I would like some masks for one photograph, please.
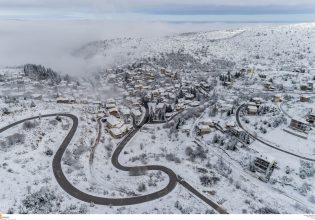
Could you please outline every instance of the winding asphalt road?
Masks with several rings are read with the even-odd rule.
[[[126,198],[107,198],[95,196],[86,193],[81,191],[75,187],[71,184],[63,173],[61,164],[63,155],[76,132],[78,125],[78,119],[75,115],[69,114],[65,114],[62,113],[58,114],[51,114],[33,117],[24,119],[16,122],[5,127],[0,129],[0,133],[1,133],[13,127],[26,121],[40,118],[53,117],[60,116],[69,118],[73,121],[73,125],[54,156],[52,164],[53,168],[53,172],[56,179],[58,183],[63,189],[65,191],[72,196],[78,199],[86,202],[91,203],[102,205],[106,205],[119,206],[130,205],[142,203],[150,201],[157,199],[166,195],[174,189],[177,183],[177,177],[175,173],[171,170],[165,167],[161,166],[153,166],[131,167],[126,167],[120,164],[118,160],[119,155],[125,146],[129,141],[145,123],[147,119],[147,116],[145,119],[140,125],[131,132],[128,135],[118,146],[114,152],[112,158],[112,162],[115,167],[121,170],[126,171],[130,171],[137,168],[142,168],[148,170],[159,170],[166,173],[169,177],[170,181],[166,187],[156,192],[149,194],[141,196]]]
[[[13,127],[26,121],[41,118],[61,116],[69,118],[73,121],[73,125],[54,156],[52,164],[54,175],[58,183],[63,189],[66,192],[70,195],[82,201],[102,205],[122,206],[142,203],[154,200],[163,197],[172,191],[176,186],[178,182],[189,191],[209,205],[221,214],[228,214],[225,210],[209,199],[200,193],[183,179],[178,177],[172,170],[164,166],[154,165],[130,167],[124,166],[120,164],[118,159],[120,154],[125,146],[140,129],[143,125],[147,123],[149,118],[148,109],[146,109],[146,114],[143,121],[130,132],[117,147],[114,152],[112,158],[112,163],[116,168],[124,171],[143,170],[157,170],[166,173],[169,177],[169,182],[166,187],[156,192],[144,195],[126,198],[107,198],[91,195],[81,191],[71,184],[67,179],[62,170],[62,166],[61,164],[63,155],[76,132],[78,125],[78,119],[75,115],[62,113],[58,114],[50,114],[28,118],[18,121],[0,129],[0,133],[1,133]]]
[[[238,126],[242,129],[250,136],[254,139],[260,142],[269,147],[282,152],[299,158],[305,160],[313,162],[315,162],[315,159],[302,156],[285,150],[277,147],[277,146],[271,144],[258,137],[256,137],[246,130],[242,125],[240,119],[240,113],[241,109],[245,107],[245,104],[243,104],[239,106],[236,112],[236,119]]]

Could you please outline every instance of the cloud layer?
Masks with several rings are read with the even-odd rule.
[[[71,55],[74,50],[91,41],[100,40],[117,37],[136,36],[155,36],[178,32],[201,30],[209,30],[209,25],[189,24],[175,25],[171,23],[164,23],[160,21],[185,22],[224,21],[250,21],[241,14],[260,14],[269,12],[282,14],[279,21],[290,18],[290,21],[315,21],[315,17],[310,14],[314,8],[313,0],[266,0],[262,1],[252,0],[198,0],[88,0],[0,0],[0,66],[22,65],[26,63],[32,63],[41,64],[72,75],[89,73],[101,66],[105,66],[116,61],[112,60],[106,60],[102,57],[95,57],[89,61]],[[296,12],[307,14],[301,17],[285,15]],[[256,20],[262,21],[268,16],[256,16]],[[203,14],[222,15],[221,17],[212,16],[204,17]],[[275,21],[275,17],[271,16],[266,21]],[[228,16],[235,13],[239,16]]]
[[[39,8],[51,8],[65,10],[63,9],[70,10],[114,12],[128,12],[139,11],[139,9],[143,9],[148,8],[152,10],[154,8],[164,8],[166,9],[170,6],[182,8],[185,8],[185,6],[203,7],[216,6],[224,7],[225,6],[238,6],[236,7],[244,6],[248,7],[257,6],[267,6],[271,8],[276,5],[277,6],[287,7],[292,6],[297,6],[301,7],[305,6],[314,5],[314,0],[266,0],[262,1],[246,0],[220,0],[219,2],[216,0],[180,0],[156,0],[152,1],[144,0],[43,0],[5,0],[0,2],[0,8],[6,8],[17,9],[30,8],[34,9]]]
[[[92,41],[110,39],[118,37],[153,37],[182,32],[204,30],[208,30],[211,28],[206,24],[171,24],[156,22],[129,22],[83,21],[0,21],[0,66],[17,66],[29,63],[40,64],[52,68],[57,71],[74,75],[86,75],[100,68],[108,66],[118,61],[112,58],[115,57],[115,50],[111,50],[111,55],[106,58],[102,56],[96,56],[91,59],[86,59],[82,57],[73,56],[73,51]]]

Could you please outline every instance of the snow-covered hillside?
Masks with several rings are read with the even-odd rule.
[[[153,38],[125,38],[91,43],[81,48],[79,54],[86,57],[91,58],[94,56],[105,56],[109,63],[116,64],[123,64],[138,59],[159,56],[160,53],[180,52],[189,54],[202,63],[211,63],[212,60],[219,59],[235,62],[237,66],[251,65],[257,68],[268,69],[277,69],[293,67],[313,67],[313,61],[315,57],[314,45],[315,41],[315,24],[308,24],[280,25],[270,27],[264,26],[230,30],[180,34],[181,35]]]

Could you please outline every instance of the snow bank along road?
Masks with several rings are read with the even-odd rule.
[[[77,130],[78,124],[78,119],[75,115],[63,113],[57,114],[50,114],[28,118],[18,121],[0,129],[0,133],[1,133],[13,127],[26,121],[41,118],[60,116],[69,118],[73,121],[73,125],[57,151],[53,159],[53,163],[52,163],[54,175],[58,183],[63,189],[65,191],[72,196],[80,200],[91,203],[102,205],[107,205],[120,206],[138,204],[154,200],[164,196],[173,190],[178,182],[189,191],[209,205],[221,214],[228,214],[225,210],[212,201],[207,198],[181,178],[178,178],[176,174],[170,169],[164,166],[154,165],[130,167],[123,166],[119,163],[118,158],[121,152],[125,146],[144,124],[148,122],[148,110],[147,108],[146,115],[140,125],[136,126],[134,130],[129,133],[117,147],[113,153],[112,160],[113,165],[118,169],[125,171],[131,171],[135,169],[152,170],[159,170],[165,173],[169,176],[169,182],[166,187],[156,192],[150,194],[127,198],[107,198],[94,196],[81,191],[73,186],[67,179],[62,170],[61,164],[63,155]]]
[[[98,127],[98,131],[97,136],[93,145],[91,148],[91,152],[90,154],[89,161],[90,165],[92,165],[94,158],[96,148],[100,141],[102,129],[101,118],[98,118],[97,121]]]
[[[268,143],[260,138],[255,136],[245,129],[242,125],[240,119],[240,113],[241,109],[245,107],[245,104],[243,104],[239,106],[236,112],[236,119],[238,126],[242,129],[249,135],[254,139],[264,144],[265,145],[274,149],[282,152],[299,158],[302,159],[310,161],[315,162],[315,159],[306,157],[290,152],[277,147],[278,146],[273,145],[269,143]]]

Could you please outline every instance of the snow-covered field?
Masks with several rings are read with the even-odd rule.
[[[279,193],[279,189],[268,183],[263,183],[248,171],[245,170],[240,164],[245,162],[253,153],[240,150],[242,152],[228,152],[228,157],[221,148],[212,144],[204,146],[206,151],[205,158],[198,158],[192,161],[187,155],[186,150],[188,146],[195,150],[197,149],[197,145],[193,143],[191,138],[188,138],[185,134],[179,133],[177,138],[173,135],[169,137],[169,132],[158,126],[150,126],[145,127],[130,143],[126,150],[129,154],[125,154],[121,157],[121,161],[127,165],[135,164],[139,165],[148,164],[152,164],[163,165],[171,168],[186,180],[219,204],[222,204],[230,213],[254,213],[266,207],[275,209],[282,213],[302,213],[306,212],[302,195],[297,197],[302,200],[296,200],[294,196],[290,197],[292,192],[289,188],[289,192]],[[203,175],[219,178],[210,185],[206,186],[201,185],[200,177],[205,176]],[[312,203],[306,202],[306,206],[312,213]],[[297,163],[292,166],[299,166],[297,159]],[[152,138],[153,132],[156,137]],[[170,158],[176,157],[174,161]],[[144,147],[140,151],[140,146]],[[285,166],[280,168],[284,169]]]
[[[299,24],[268,27],[263,26],[223,31],[215,31],[199,33],[181,34],[183,35],[158,38],[121,39],[108,42],[103,44],[100,42],[92,47],[85,47],[86,52],[100,54],[106,56],[113,56],[119,61],[123,63],[136,59],[145,57],[160,53],[167,53],[181,51],[190,54],[195,58],[203,63],[212,62],[217,59],[225,60],[235,62],[238,67],[245,66],[253,66],[258,69],[267,70],[281,70],[290,67],[313,67],[314,52],[315,24],[310,23],[306,24]]]
[[[315,24],[301,24],[247,28],[183,34],[165,37],[116,39],[102,42],[94,42],[81,48],[80,55],[90,58],[105,56],[117,61],[115,66],[94,76],[77,79],[63,79],[58,83],[52,80],[32,79],[24,74],[23,68],[0,68],[0,128],[29,117],[55,113],[71,113],[79,118],[78,128],[62,159],[62,168],[68,180],[77,188],[85,193],[106,198],[126,198],[153,193],[163,188],[170,182],[168,176],[161,171],[151,171],[139,176],[133,176],[114,167],[111,162],[111,156],[122,138],[115,139],[108,131],[107,124],[102,120],[100,139],[97,144],[98,126],[97,118],[103,118],[106,107],[93,108],[113,97],[120,112],[123,107],[140,105],[135,99],[151,98],[152,103],[162,102],[154,96],[162,92],[173,114],[178,114],[172,121],[161,124],[145,124],[126,145],[119,157],[119,161],[126,166],[149,165],[161,165],[171,169],[204,195],[231,213],[315,213],[315,163],[273,149],[251,138],[237,136],[229,131],[229,127],[237,129],[235,111],[238,106],[254,97],[259,97],[276,110],[264,114],[242,115],[241,122],[246,130],[284,150],[309,158],[315,158],[315,127],[307,135],[307,140],[284,131],[288,126],[292,117],[304,118],[314,106],[314,90],[302,91],[301,86],[307,83],[315,83],[314,58]],[[83,202],[68,195],[57,183],[52,171],[52,158],[72,126],[72,121],[64,117],[51,117],[33,120],[16,126],[0,134],[0,211],[7,213],[193,213],[215,213],[212,207],[197,198],[178,183],[174,190],[162,198],[141,204],[120,207],[96,205]],[[277,162],[268,182],[259,180],[261,173],[250,171],[251,162],[257,157]],[[187,83],[186,89],[201,106],[188,108],[180,114],[171,109],[183,98],[176,91]],[[196,127],[209,121],[216,122],[204,135],[198,135]],[[161,68],[180,73],[180,77],[168,78],[160,74]],[[64,105],[56,102],[61,96],[81,101]],[[283,96],[283,105],[271,102],[272,96],[279,93]],[[299,102],[301,93],[309,93],[312,102]],[[93,163],[89,163],[93,145],[96,146]],[[264,87],[267,82],[272,83],[275,88],[268,91]],[[146,72],[153,73],[147,81],[142,81]],[[36,199],[43,197],[45,201],[36,207]],[[201,88],[201,82],[208,84],[208,89]],[[141,109],[143,121],[145,109],[142,105]],[[226,86],[225,78],[232,78]],[[116,81],[111,84],[111,74]],[[114,117],[124,118],[122,114]]]

